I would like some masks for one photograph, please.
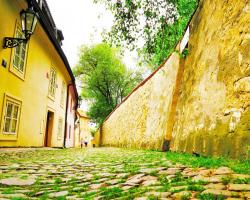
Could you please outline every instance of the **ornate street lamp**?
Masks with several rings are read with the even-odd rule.
[[[22,10],[20,14],[21,21],[22,27],[22,32],[23,32],[25,37],[23,38],[19,38],[5,37],[3,43],[3,48],[12,48],[17,46],[24,42],[27,42],[30,38],[34,31],[37,23],[37,15],[35,11],[34,12],[33,7],[30,7],[25,10]]]

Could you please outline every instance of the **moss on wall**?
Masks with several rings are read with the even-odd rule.
[[[164,139],[171,139],[171,150],[184,152],[195,153],[208,156],[228,156],[234,158],[246,158],[250,147],[250,53],[250,2],[246,0],[230,0],[226,1],[216,0],[201,0],[199,7],[190,24],[189,53],[184,63],[184,70],[178,73],[180,68],[178,56],[174,53],[163,67],[143,85],[137,90],[103,123],[103,145],[156,149],[160,149]]]
[[[205,155],[217,155],[229,156],[235,158],[246,158],[250,143],[250,118],[249,114],[250,98],[250,30],[249,20],[250,2],[246,0],[231,0],[227,1],[213,0],[203,0],[190,25],[191,34],[189,43],[190,49],[189,54],[186,60],[185,68],[182,80],[181,94],[177,106],[175,125],[173,131],[172,150],[179,151],[193,152]]]
[[[116,111],[112,113],[108,120],[103,123],[102,134],[102,145],[107,146],[111,146],[130,147],[148,149],[156,149],[160,150],[162,147],[162,143],[166,135],[167,123],[169,119],[169,112],[171,108],[173,95],[175,87],[175,82],[179,67],[179,55],[175,52],[160,70],[131,95],[128,99],[119,106]]]

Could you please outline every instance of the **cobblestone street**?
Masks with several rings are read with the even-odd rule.
[[[11,199],[15,200],[30,199],[135,199],[139,200],[150,199],[235,199],[250,199],[250,176],[245,174],[240,174],[233,172],[230,168],[221,166],[216,169],[207,169],[203,167],[195,168],[171,161],[167,157],[165,153],[155,151],[131,150],[112,148],[90,148],[88,149],[44,150],[40,149],[36,150],[34,149],[22,151],[2,151],[0,157],[0,199]]]

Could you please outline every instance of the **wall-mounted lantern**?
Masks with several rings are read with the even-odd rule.
[[[12,48],[17,46],[24,42],[27,42],[30,38],[34,31],[37,23],[37,15],[32,6],[31,7],[29,6],[26,10],[22,10],[20,13],[21,22],[22,26],[22,31],[24,34],[24,38],[19,38],[5,37],[3,43],[3,48]]]

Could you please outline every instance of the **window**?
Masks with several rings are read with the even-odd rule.
[[[62,139],[63,133],[63,119],[61,118],[59,118],[58,125],[58,133],[57,138],[58,140]]]
[[[66,85],[64,81],[62,83],[61,94],[61,98],[60,105],[63,107],[65,103],[65,99],[66,89]]]
[[[50,75],[49,79],[50,77],[49,84],[49,95],[54,98],[55,97],[56,85],[56,72],[52,67],[50,70]]]
[[[24,74],[25,68],[25,64],[26,54],[27,44],[25,43],[21,43],[20,45],[14,48],[13,65],[14,69],[18,71],[19,73]],[[23,32],[22,31],[20,28],[21,27],[18,27],[16,33],[16,37],[19,38],[23,38],[24,36]]]
[[[4,125],[3,130],[4,134],[16,134],[17,132],[18,123],[19,119],[20,107],[20,103],[18,103],[14,101],[7,99],[6,102],[4,117]]]

